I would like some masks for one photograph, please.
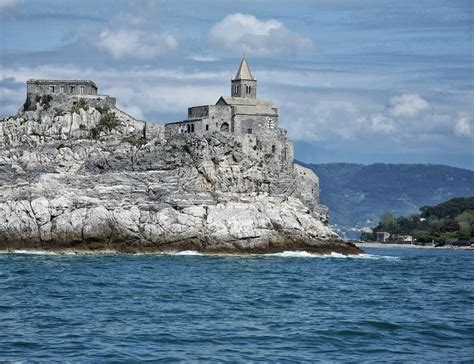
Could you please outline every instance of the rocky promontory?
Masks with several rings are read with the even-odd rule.
[[[326,208],[318,203],[317,177],[299,165],[281,166],[258,148],[244,148],[242,139],[230,133],[212,132],[200,136],[188,134],[167,141],[162,125],[138,121],[96,97],[79,97],[61,100],[37,99],[33,105],[25,105],[17,114],[0,122],[0,250],[105,251],[132,252],[164,252],[191,250],[209,253],[263,253],[298,250],[324,254],[332,252],[357,255],[360,251],[355,245],[341,241],[328,225]]]

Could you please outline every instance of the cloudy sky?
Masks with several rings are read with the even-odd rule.
[[[230,94],[230,81],[245,51],[258,82],[259,98],[271,100],[279,107],[280,123],[295,141],[297,159],[309,162],[355,162],[432,163],[474,168],[473,0],[258,0],[165,0],[161,1],[133,0],[0,0],[0,118],[14,114],[24,101],[26,79],[33,78],[93,79],[98,84],[99,92],[118,97],[118,106],[137,118],[155,122],[166,122],[185,119],[188,105],[214,104],[220,96]]]

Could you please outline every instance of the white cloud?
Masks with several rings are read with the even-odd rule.
[[[472,120],[467,113],[460,113],[456,122],[454,126],[454,131],[455,135],[460,136],[468,137],[472,136]]]
[[[167,54],[176,50],[178,46],[178,42],[173,35],[165,33],[158,33],[145,30],[122,28],[124,29],[105,29],[100,35],[98,45],[116,59],[125,58],[152,59]]]
[[[23,0],[0,0],[0,13],[5,10],[14,8],[22,4],[23,2]]]
[[[364,129],[373,133],[390,134],[396,131],[397,128],[393,120],[382,113],[376,113],[366,117],[362,117],[359,121],[364,125]]]
[[[312,40],[292,31],[288,30],[284,24],[276,20],[272,19],[266,21],[257,19],[256,16],[238,13],[227,16],[211,28],[207,35],[209,43],[219,48],[222,48],[234,52],[241,53],[246,52],[252,55],[265,55],[281,53],[292,53],[301,50],[309,50],[315,48]]]
[[[430,107],[429,103],[418,94],[402,94],[402,95],[390,98],[390,106],[388,110],[391,115],[395,117],[408,118],[412,118],[416,116],[421,112],[426,110]]]
[[[218,58],[210,56],[201,55],[197,54],[198,55],[192,55],[188,58],[197,62],[214,62],[218,60]]]

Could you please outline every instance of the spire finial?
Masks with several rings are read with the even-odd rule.
[[[255,80],[250,70],[250,68],[247,61],[245,57],[247,57],[246,56],[244,52],[244,57],[241,62],[239,68],[235,77],[234,80],[244,79],[247,80]]]

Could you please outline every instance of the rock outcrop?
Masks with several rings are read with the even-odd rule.
[[[336,252],[355,255],[360,252],[354,245],[341,241],[327,224],[327,210],[310,197],[318,186],[308,184],[318,180],[302,176],[307,170],[277,166],[257,149],[252,152],[242,148],[241,140],[229,133],[214,132],[204,136],[184,135],[173,140],[165,140],[161,126],[153,124],[151,137],[145,138],[145,124],[130,117],[115,108],[104,108],[86,101],[72,106],[50,105],[46,108],[39,101],[33,111],[21,111],[15,116],[0,122],[0,250],[33,249],[62,251],[69,250],[107,250],[129,252],[148,252],[190,250],[213,253],[259,253],[289,250],[303,250],[318,253]]]

